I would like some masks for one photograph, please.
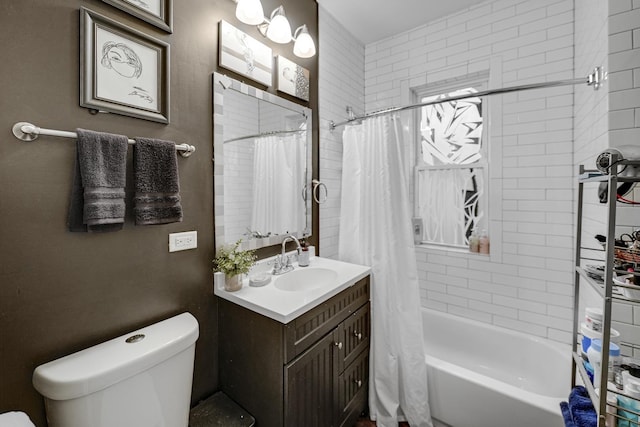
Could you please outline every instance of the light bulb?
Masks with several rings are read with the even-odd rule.
[[[264,15],[263,8],[260,0],[238,0],[236,10],[236,17],[242,22],[246,24],[252,25],[256,25],[260,24],[265,21]]]
[[[283,6],[279,6],[276,10],[274,10],[271,16],[271,21],[268,27],[266,34],[267,37],[274,42],[282,44],[290,42],[292,38],[290,25],[285,15]]]
[[[295,42],[293,52],[296,56],[303,58],[308,58],[312,57],[316,54],[316,50],[314,42],[308,31],[306,25],[303,25],[296,30]]]

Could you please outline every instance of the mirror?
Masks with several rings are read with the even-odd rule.
[[[214,73],[214,125],[215,229],[217,246],[243,240],[242,247],[253,249],[280,244],[285,234],[292,234],[299,238],[311,235],[312,214],[310,193],[308,189],[311,179],[311,161],[312,121],[310,109],[218,73]]]

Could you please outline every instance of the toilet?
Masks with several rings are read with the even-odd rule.
[[[176,316],[122,336],[39,366],[33,372],[33,384],[37,391],[44,396],[46,413],[49,427],[188,427],[195,349],[195,343],[199,335],[198,321],[189,313],[183,313]]]

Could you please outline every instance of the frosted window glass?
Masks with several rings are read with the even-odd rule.
[[[423,107],[421,111],[420,129],[422,158],[427,165],[465,165],[475,163],[482,159],[482,133],[483,123],[481,98],[475,97],[462,100],[446,102]],[[447,94],[451,96],[478,92],[472,88],[466,88]],[[442,95],[422,98],[422,102],[426,102],[443,97]]]

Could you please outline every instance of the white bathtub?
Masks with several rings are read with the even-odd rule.
[[[455,427],[564,427],[559,402],[567,399],[570,391],[571,347],[503,328],[423,308],[423,317],[425,341],[425,358],[428,372],[430,408],[433,418]]]

